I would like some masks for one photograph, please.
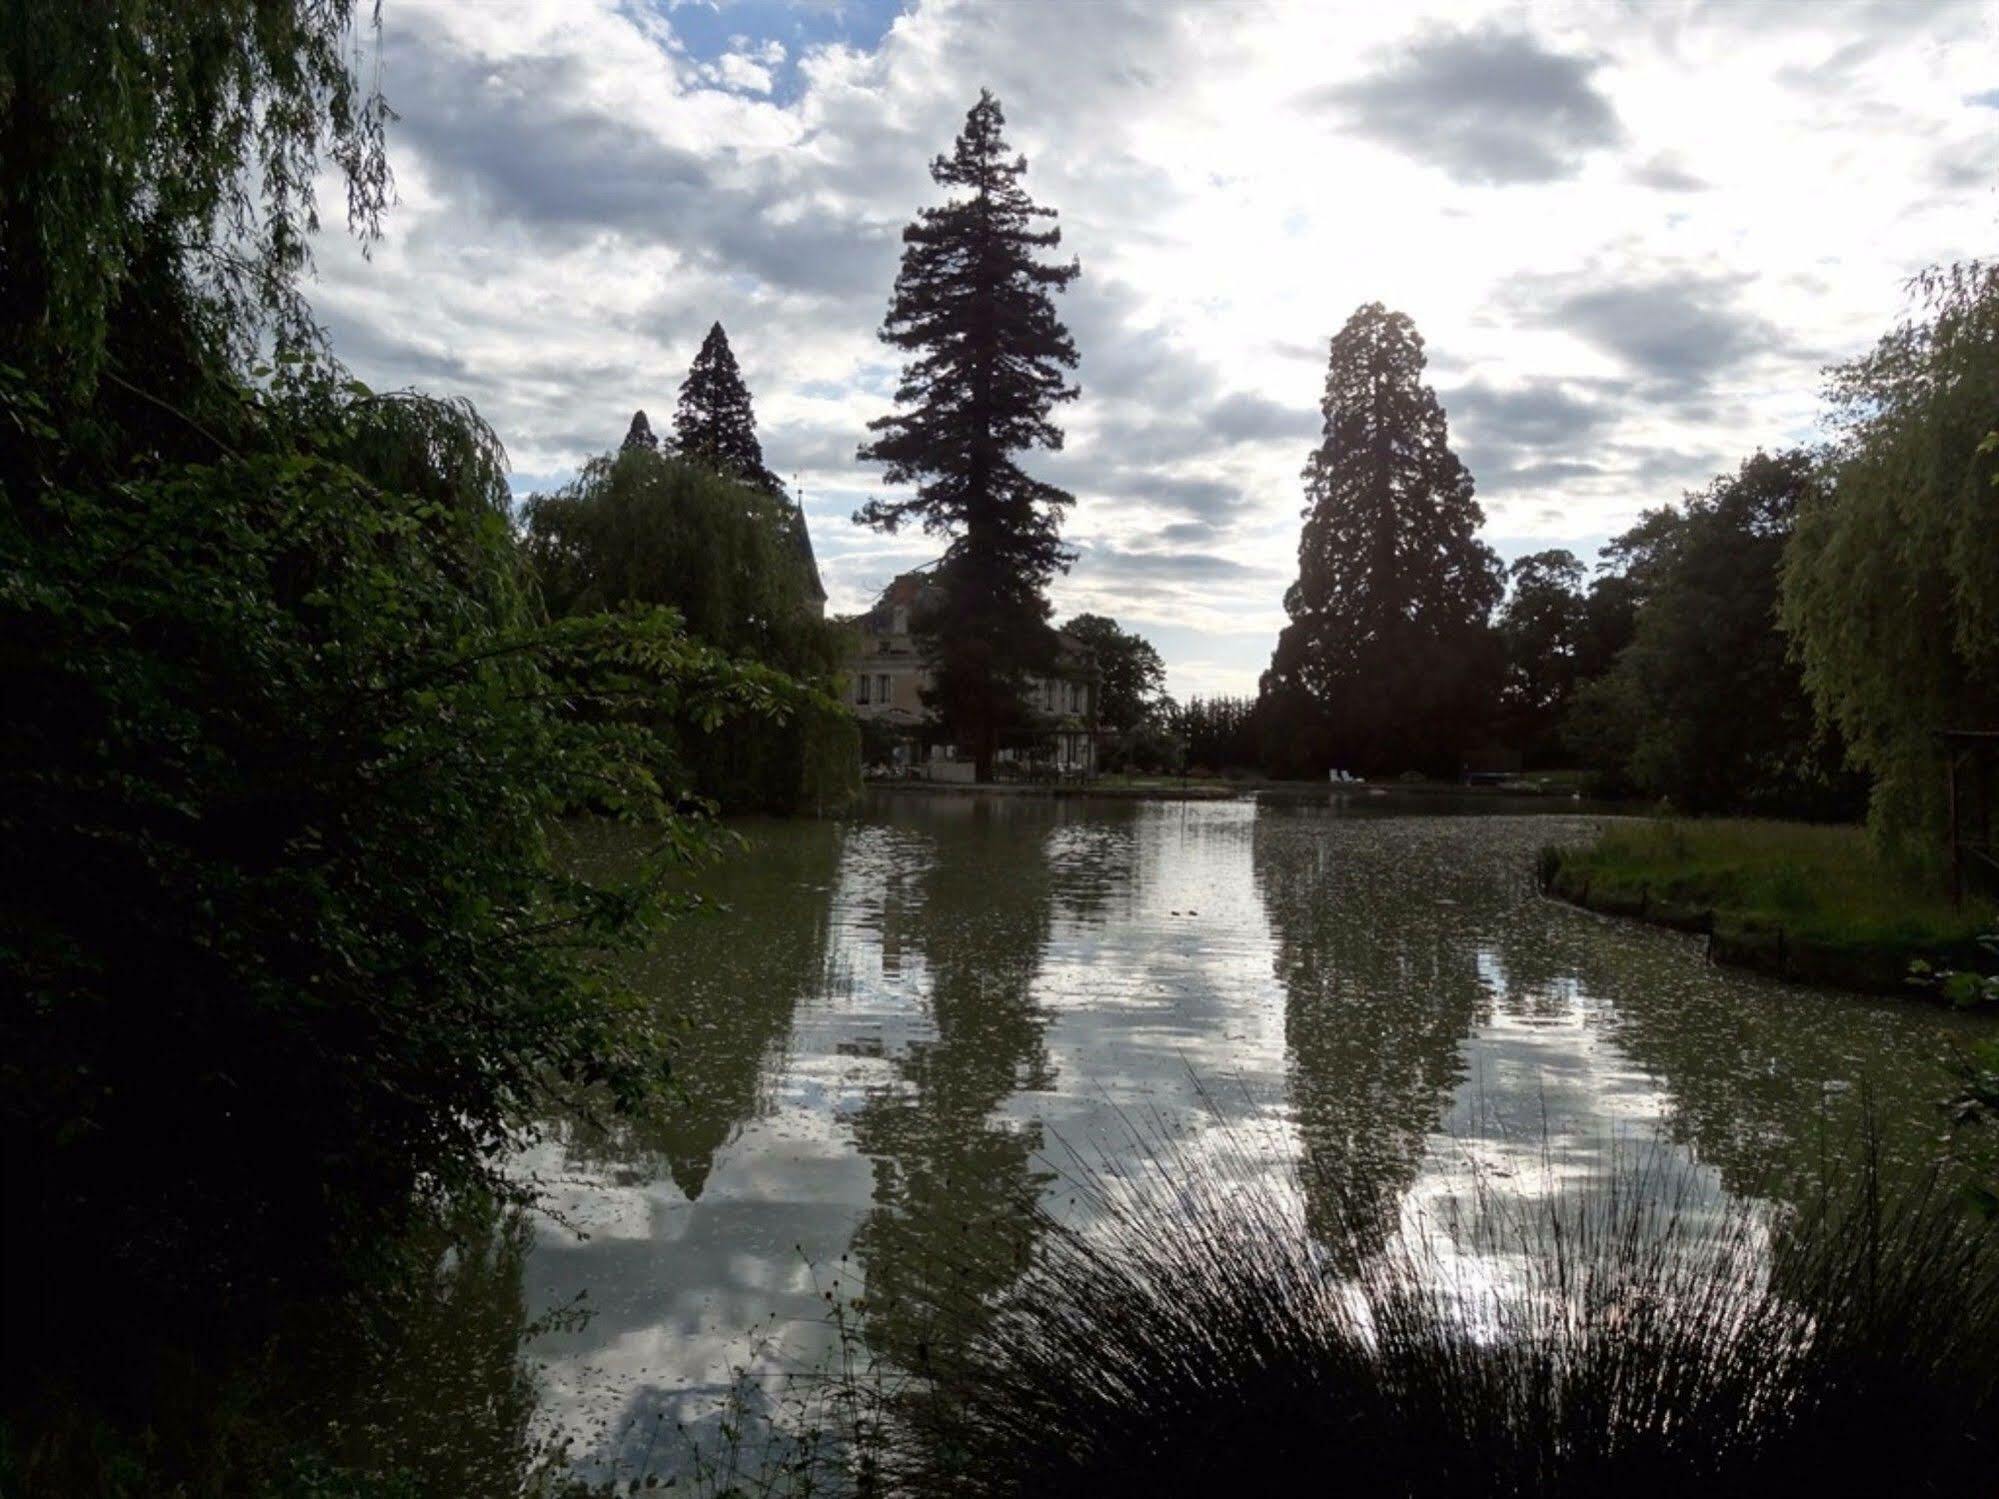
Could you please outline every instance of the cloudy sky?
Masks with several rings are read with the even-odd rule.
[[[1175,693],[1252,690],[1282,621],[1281,594],[1295,572],[1300,468],[1317,435],[1327,339],[1358,304],[1378,299],[1411,315],[1501,555],[1564,544],[1587,556],[1645,507],[1665,502],[1756,448],[1813,436],[1822,366],[1863,349],[1896,318],[1912,271],[1999,245],[1999,5],[1889,0],[1609,0],[1528,6],[819,0],[386,0],[379,59],[400,200],[370,258],[334,231],[322,238],[315,301],[340,353],[363,379],[471,396],[508,445],[517,495],[557,483],[620,438],[635,407],[663,426],[703,331],[723,320],[754,393],[767,459],[802,485],[834,609],[860,608],[895,571],[936,555],[921,535],[877,536],[849,522],[879,481],[853,457],[867,420],[886,411],[897,368],[876,336],[909,217],[938,196],[926,173],[984,84],[1000,95],[1034,195],[1053,208],[1084,274],[1059,304],[1083,355],[1064,453],[1030,461],[1077,496],[1066,530],[1081,557],[1055,593],[1058,612],[1106,611],[1160,645]]]

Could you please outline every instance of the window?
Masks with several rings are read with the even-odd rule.
[[[886,674],[879,674],[876,679],[877,701],[884,706],[889,705],[891,701],[890,677]]]
[[[860,705],[867,705],[870,701],[870,677],[866,674],[860,674],[857,680],[857,693],[856,702]]]

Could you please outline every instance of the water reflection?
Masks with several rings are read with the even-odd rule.
[[[1376,1249],[1398,1223],[1401,1203],[1425,1158],[1425,1148],[1465,1070],[1460,1043],[1490,1011],[1492,995],[1475,935],[1496,896],[1490,870],[1465,857],[1463,826],[1435,819],[1396,825],[1397,836],[1383,849],[1380,822],[1327,818],[1312,808],[1267,808],[1256,824],[1255,875],[1277,942],[1276,967],[1284,988],[1290,1095],[1302,1152],[1300,1167],[1308,1227],[1326,1242],[1357,1242],[1334,1227],[1371,1220],[1380,1226]],[[1329,1201],[1334,1184],[1366,1201]]]
[[[571,1165],[629,1186],[666,1176],[690,1203],[702,1195],[718,1153],[737,1137],[746,1122],[770,1111],[766,1080],[781,1068],[799,1002],[826,990],[829,925],[828,893],[838,872],[844,832],[836,823],[749,823],[740,828],[745,847],[703,877],[703,894],[717,909],[679,922],[670,938],[631,964],[633,981],[662,1002],[673,1038],[674,1105],[641,1118],[575,1122],[562,1131]],[[744,904],[756,913],[754,932],[746,930]]]
[[[1044,1142],[1039,1123],[1005,1118],[998,1112],[1015,1094],[1047,1092],[1054,1082],[1043,1040],[1049,1017],[1036,1000],[1036,984],[1053,916],[1062,826],[1044,829],[1048,802],[951,799],[922,804],[922,827],[955,844],[952,856],[931,863],[900,914],[898,941],[920,953],[928,979],[926,997],[933,1032],[893,1058],[894,1077],[849,1116],[855,1147],[873,1164],[873,1206],[855,1233],[852,1250],[866,1281],[866,1331],[875,1346],[908,1349],[933,1343],[939,1298],[990,1295],[1018,1273],[1031,1247],[1030,1212],[1049,1176],[1036,1162]]]
[[[1266,1151],[1274,1176],[1296,1161],[1308,1227],[1323,1235],[1337,1215],[1326,1182],[1357,1183],[1381,1240],[1446,1224],[1475,1178],[1515,1196],[1599,1190],[1615,1160],[1654,1149],[1653,1185],[1702,1212],[1740,1195],[1798,1196],[1814,1188],[1870,1077],[1895,1169],[1917,1169],[1932,1156],[1953,1038],[1975,1024],[1922,1006],[1854,1000],[1703,966],[1697,941],[1540,901],[1530,879],[1539,844],[1588,834],[1585,816],[1414,815],[1380,803],[1171,804],[890,796],[849,825],[771,823],[748,828],[749,850],[709,878],[724,911],[679,927],[640,972],[667,1017],[684,1024],[682,1106],[609,1132],[570,1125],[525,1164],[551,1185],[568,1225],[546,1224],[528,1264],[527,1303],[538,1310],[585,1295],[591,1321],[540,1339],[545,1429],[573,1433],[619,1481],[673,1469],[660,1432],[707,1409],[741,1364],[773,1391],[825,1347],[822,1292],[832,1277],[866,1281],[868,1338],[906,1348],[925,1341],[939,1300],[1002,1290],[1031,1250],[1030,1204],[1068,1202],[1057,1169],[1071,1146],[1137,1178],[1158,1170],[1163,1132],[1177,1169],[1221,1149]]]

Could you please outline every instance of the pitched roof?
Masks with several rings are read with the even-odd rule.
[[[827,597],[817,565],[802,502],[793,498],[793,523],[790,527],[793,546],[803,563],[808,586],[812,595],[822,603]]]

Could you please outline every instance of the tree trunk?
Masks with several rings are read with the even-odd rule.
[[[979,784],[989,784],[993,782],[997,745],[997,736],[988,725],[980,728],[975,749],[975,781]]]

